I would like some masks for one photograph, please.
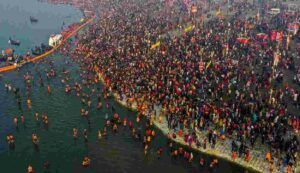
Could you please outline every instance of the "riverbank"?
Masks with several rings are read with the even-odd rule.
[[[250,154],[251,158],[250,161],[246,161],[244,157],[238,157],[232,161],[230,145],[231,147],[231,139],[226,139],[222,140],[222,139],[217,140],[216,146],[213,149],[210,145],[205,149],[201,147],[197,147],[194,142],[191,147],[185,142],[183,137],[179,138],[177,134],[177,137],[171,139],[175,142],[179,144],[187,147],[193,150],[212,156],[223,159],[241,166],[247,169],[252,170],[256,172],[265,173],[270,172],[270,164],[265,158],[265,154],[267,154],[263,152],[268,150],[257,150],[251,149]],[[155,106],[155,110],[156,114],[153,121],[156,128],[158,128],[165,136],[169,137],[170,134],[177,133],[169,129],[165,117],[162,112],[160,106]],[[125,107],[133,111],[137,111],[137,103],[135,102],[129,105],[126,101],[126,98],[120,99],[121,98],[117,93],[113,93],[114,98],[116,102]],[[202,140],[201,141],[207,138],[207,133],[203,131],[196,130],[198,138]],[[100,69],[96,68],[95,70],[97,74],[100,81],[105,84],[103,76]],[[275,166],[273,173],[285,172],[285,167],[281,167]],[[299,171],[299,164],[294,168],[295,172]],[[274,160],[274,165],[277,165],[277,160]]]

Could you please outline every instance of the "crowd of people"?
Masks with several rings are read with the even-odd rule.
[[[294,18],[283,14],[276,16],[279,20],[269,20],[258,15],[249,17],[242,15],[255,9],[251,4],[245,2],[234,4],[237,11],[233,16],[223,20],[217,18],[206,21],[197,21],[198,16],[192,15],[184,1],[165,1],[136,1],[129,0],[112,2],[98,1],[104,10],[98,22],[94,24],[79,38],[77,46],[72,56],[93,71],[100,74],[106,85],[106,91],[115,93],[120,100],[125,100],[129,105],[136,103],[140,113],[150,117],[156,113],[154,107],[162,106],[162,113],[166,118],[169,128],[177,131],[188,129],[192,143],[201,140],[196,138],[193,132],[208,133],[208,142],[212,144],[219,137],[232,139],[232,152],[238,151],[240,156],[249,159],[251,151],[256,145],[264,145],[269,147],[271,155],[270,163],[275,156],[285,166],[291,167],[296,164],[298,157],[299,143],[298,139],[299,119],[297,112],[299,108],[299,86],[288,80],[290,73],[294,73],[296,81],[298,74],[295,60],[299,55],[298,48],[293,47],[288,40],[282,38],[276,41],[266,38],[264,43],[259,42],[258,34],[266,32],[267,38],[271,31],[294,20]],[[194,23],[192,31],[184,32],[184,24]],[[181,28],[182,34],[166,32],[175,28]],[[284,30],[285,35],[289,37],[298,37],[291,34]],[[246,38],[253,41],[251,43],[239,41]],[[159,46],[155,48],[150,46],[159,41]]]

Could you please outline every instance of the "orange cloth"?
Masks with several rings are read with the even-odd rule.
[[[271,161],[271,153],[269,151],[266,155],[266,159],[267,161]]]
[[[232,160],[235,161],[236,157],[236,152],[232,152]]]
[[[178,131],[178,136],[181,137],[182,137],[183,133],[181,129]]]
[[[250,154],[246,154],[245,161],[249,162],[250,160]]]

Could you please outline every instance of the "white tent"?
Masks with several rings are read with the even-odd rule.
[[[57,45],[61,42],[62,38],[62,35],[60,34],[56,34],[58,35],[51,35],[49,39],[49,46],[52,46],[53,47]]]

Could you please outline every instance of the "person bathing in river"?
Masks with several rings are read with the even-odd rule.
[[[91,108],[92,102],[90,98],[88,98],[87,104],[89,108]]]
[[[127,118],[125,116],[123,119],[123,127],[125,128],[127,125]]]
[[[51,89],[50,85],[47,85],[47,89],[48,95],[51,95]]]
[[[70,94],[71,90],[71,87],[68,85],[66,85],[65,88],[65,93]]]
[[[133,127],[133,125],[132,121],[129,121],[128,126],[129,124],[129,129],[132,129]]]
[[[44,83],[42,77],[43,76],[39,76],[39,79],[40,87],[44,87]]]
[[[87,132],[88,134],[87,129],[84,129],[83,134],[84,140],[86,144],[88,141],[88,136]]]
[[[38,137],[36,133],[32,133],[32,143],[36,146],[37,146],[39,141],[38,138]]]
[[[25,118],[23,114],[21,114],[21,122],[24,128],[25,128]]]
[[[99,128],[98,130],[97,137],[99,141],[102,137],[101,130]]]
[[[16,129],[18,129],[18,117],[16,115],[13,119],[13,123]]]
[[[29,112],[31,109],[31,101],[29,97],[27,99],[27,105]]]
[[[107,140],[107,127],[105,126],[103,131],[103,135]]]
[[[15,147],[15,140],[13,135],[12,134],[8,134],[7,137],[7,141],[9,145],[9,148],[13,150]]]
[[[19,96],[17,99],[18,107],[18,109],[21,111],[22,110],[21,99]]]
[[[48,129],[49,123],[48,116],[44,113],[42,113],[42,121],[44,125],[45,129]]]
[[[101,109],[102,108],[102,104],[101,99],[99,102],[98,100],[97,106],[97,110]]]
[[[147,155],[149,147],[149,145],[147,144],[145,144],[144,149],[144,154]]]
[[[85,168],[90,166],[90,160],[91,162],[90,158],[86,156],[86,158],[85,156],[82,162],[82,166],[85,167]]]
[[[33,168],[30,164],[27,169],[27,173],[34,173],[34,172]]]
[[[88,118],[89,111],[84,109],[83,107],[81,110],[81,113],[82,117]]]
[[[38,112],[35,112],[34,117],[34,119],[37,123],[39,120],[39,116]]]
[[[74,142],[75,144],[77,140],[77,136],[78,132],[76,128],[73,128],[73,136]]]
[[[113,132],[116,133],[118,132],[118,127],[116,123],[114,123],[113,128]]]
[[[205,164],[205,160],[202,158],[200,158],[199,163],[200,167],[203,168]]]
[[[109,103],[106,101],[105,100],[106,105],[106,109],[109,109]]]
[[[45,161],[43,165],[43,166],[45,169],[49,169],[50,168],[50,164],[49,161]]]
[[[193,154],[192,151],[189,155],[188,162],[191,163],[192,163],[194,156],[193,158]]]
[[[158,159],[160,159],[163,151],[163,148],[161,147],[159,147],[157,151]]]
[[[85,113],[85,109],[83,108],[81,108],[80,111],[81,116],[84,117]]]
[[[218,159],[213,159],[213,160],[210,164],[210,168],[214,168],[218,163]]]

